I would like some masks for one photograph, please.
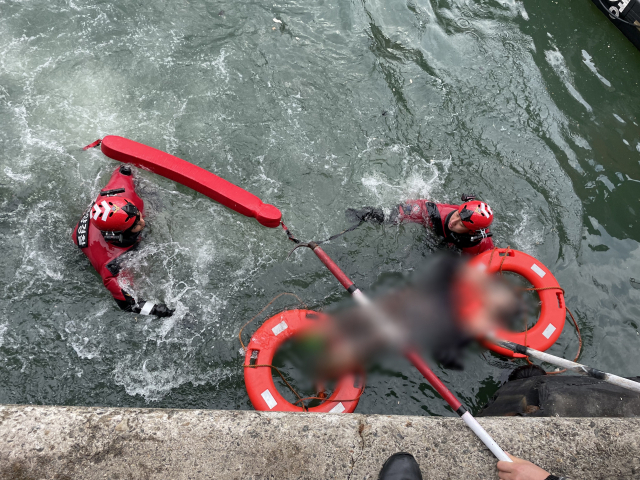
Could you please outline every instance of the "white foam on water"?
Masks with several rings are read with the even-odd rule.
[[[29,124],[29,113],[24,105],[18,105],[12,109],[14,116],[15,124],[19,126],[21,141],[22,145],[35,148],[29,149],[25,148],[23,156],[19,160],[19,165],[26,170],[30,170],[32,168],[33,158],[32,152],[40,148],[45,149],[50,149],[51,145],[46,140],[42,140],[32,129]]]
[[[16,237],[20,239],[22,256],[14,277],[5,287],[4,291],[5,295],[14,301],[22,299],[26,294],[42,294],[45,288],[49,288],[52,282],[61,282],[64,278],[65,262],[56,249],[56,240],[50,236],[50,232],[59,230],[59,225],[64,223],[64,218],[53,200],[45,200],[29,207],[21,207],[16,211],[3,216],[17,233]]]
[[[229,74],[228,67],[225,61],[226,58],[230,56],[223,47],[218,56],[213,60],[202,62],[201,61],[200,66],[206,69],[213,67],[217,77],[223,79],[227,84],[229,81]]]
[[[582,50],[583,62],[588,68],[602,83],[608,87],[611,87],[611,83],[604,77],[598,72],[596,67],[591,56],[584,50]]]
[[[252,251],[257,242],[254,225],[243,221],[227,209],[207,200],[198,201],[194,204],[190,196],[175,192],[171,199],[172,209],[188,212],[191,219],[180,219],[182,227],[173,226],[169,228],[165,223],[176,221],[163,213],[151,211],[148,215],[151,232],[135,252],[124,257],[120,267],[122,272],[118,278],[120,285],[136,299],[166,304],[175,311],[172,317],[161,319],[137,317],[147,340],[157,344],[189,344],[194,334],[193,329],[181,328],[182,320],[187,318],[189,324],[196,318],[199,331],[211,326],[216,335],[224,336],[232,331],[233,325],[219,325],[220,311],[226,307],[228,296],[244,286],[266,265],[277,260],[265,257],[264,250],[255,255]],[[160,231],[176,231],[176,241],[172,241],[166,233],[161,236],[153,234]],[[243,248],[238,250],[236,242],[229,243],[229,237],[242,238]],[[224,229],[215,228],[217,223],[225,225]],[[165,197],[164,192],[159,195]]]
[[[115,383],[122,386],[129,395],[134,396],[139,395],[143,397],[147,403],[160,400],[173,390],[187,383],[197,386],[208,384],[215,386],[221,381],[232,376],[233,372],[227,367],[214,369],[202,374],[190,373],[188,364],[182,366],[173,364],[163,368],[162,367],[150,369],[147,365],[150,359],[145,359],[141,363],[139,359],[129,355],[116,364],[113,374]]]
[[[615,188],[615,185],[610,181],[606,175],[602,174],[596,178],[596,181],[599,181],[603,183],[611,193]]]
[[[589,150],[593,150],[587,140],[581,137],[580,135],[576,134],[572,134],[571,137],[574,143],[578,146],[584,149]]]
[[[443,182],[451,164],[452,158],[441,160],[432,159],[427,161],[413,157],[407,161],[408,165],[403,169],[406,173],[398,176],[392,180],[386,177],[383,173],[377,172],[364,175],[361,179],[361,183],[370,193],[373,201],[378,205],[383,205],[387,207],[408,199],[422,198],[435,199],[437,188],[441,186]],[[389,149],[395,153],[401,152],[404,147],[394,146]]]
[[[123,386],[128,395],[140,395],[148,402],[159,401],[172,390],[186,383],[197,385],[208,383],[216,384],[233,373],[228,369],[213,370],[196,368],[191,360],[201,347],[200,341],[193,343],[196,338],[225,338],[234,334],[235,325],[220,325],[220,311],[226,307],[228,295],[249,280],[256,261],[254,257],[235,250],[235,245],[229,245],[218,237],[224,234],[207,223],[190,222],[194,225],[187,240],[180,234],[180,241],[171,241],[166,235],[160,238],[156,235],[146,238],[137,251],[122,262],[122,271],[129,273],[130,282],[124,275],[123,283],[136,299],[165,303],[176,310],[171,317],[161,318],[136,316],[139,335],[145,338],[147,347],[117,362],[113,372],[115,382]],[[229,230],[234,229],[230,220],[238,220],[225,209],[207,201],[195,202],[187,195],[172,195],[172,208],[186,208],[187,204],[198,219],[203,217],[202,209],[206,218],[224,217],[223,221]],[[166,229],[162,212],[152,212],[149,226],[157,231]],[[220,275],[224,275],[225,281],[221,289],[210,291]],[[235,262],[234,253],[242,258],[242,262]],[[207,213],[211,208],[216,212],[215,216]],[[228,264],[233,264],[232,271],[228,272]]]
[[[8,329],[8,323],[4,323],[6,324],[0,324],[0,346],[1,348],[4,344],[4,336],[6,332]]]
[[[13,180],[22,182],[26,182],[26,181],[31,179],[33,175],[29,174],[22,174],[14,173],[9,167],[5,167],[4,172],[7,176]]]
[[[259,173],[256,177],[261,181],[257,183],[265,184],[263,182],[268,182],[271,186],[265,190],[263,185],[263,195],[268,195],[270,196],[276,194],[281,186],[281,182],[277,180],[271,178],[267,176],[264,165],[264,161],[265,155],[257,156]]]
[[[544,239],[544,232],[541,230],[537,230],[533,229],[529,218],[529,214],[524,210],[517,215],[521,218],[519,225],[513,228],[512,235],[516,249],[529,253],[534,252],[537,246],[543,243]]]
[[[100,341],[102,337],[103,326],[101,325],[101,321],[104,315],[112,306],[106,304],[84,319],[76,319],[65,322],[64,330],[67,334],[66,341],[74,350],[79,358],[87,359],[100,358],[101,345]]]
[[[565,59],[556,46],[555,49],[545,51],[545,58],[555,72],[562,81],[569,92],[579,103],[583,105],[588,112],[593,112],[592,108],[577,90],[574,85],[573,76],[567,67]]]
[[[72,340],[70,336],[69,343],[72,347],[80,359],[81,358],[88,359],[99,358],[100,348],[90,343],[90,339],[87,337],[77,337]]]

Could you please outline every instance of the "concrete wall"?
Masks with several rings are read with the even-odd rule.
[[[333,414],[291,414],[244,411],[219,411],[62,407],[0,406],[0,479],[22,480],[39,479],[241,479],[375,479],[386,458],[396,451],[409,451],[419,460],[425,479],[496,479],[495,460],[458,418],[443,418]],[[574,479],[615,478],[640,478],[640,419],[617,419],[515,418],[483,418],[479,421],[506,451],[530,460],[556,474],[571,475]]]

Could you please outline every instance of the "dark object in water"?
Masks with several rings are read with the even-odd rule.
[[[590,377],[574,376],[545,375],[509,381],[501,387],[487,405],[476,416],[506,416],[561,417],[629,417],[640,416],[640,394]],[[627,377],[631,380],[640,381],[640,377]]]
[[[640,0],[591,0],[626,37],[640,50]]]
[[[219,10],[221,11],[217,14],[220,16],[224,16],[225,13],[224,10]]]
[[[510,381],[540,376],[546,375],[546,371],[542,368],[537,365],[534,364],[530,365],[526,365],[520,366],[513,370],[509,376],[507,381],[511,382]]]

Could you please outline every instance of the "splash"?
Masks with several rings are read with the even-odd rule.
[[[221,367],[199,375],[192,372],[187,365],[182,366],[174,365],[164,366],[162,360],[156,357],[152,358],[150,363],[158,363],[162,365],[154,368],[149,365],[150,359],[142,360],[136,356],[128,355],[122,361],[118,362],[113,373],[115,383],[123,387],[130,396],[142,396],[147,403],[159,401],[173,390],[185,384],[189,383],[194,386],[210,384],[214,387],[224,380],[232,375],[231,369],[225,367]]]
[[[403,173],[392,180],[380,171],[365,175],[361,179],[362,184],[370,194],[376,204],[388,207],[411,198],[422,198],[435,199],[439,193],[439,189],[443,184],[452,162],[452,158],[442,159],[432,159],[428,161],[415,156],[410,156],[404,160]],[[396,145],[391,150],[395,153],[399,153],[404,149]]]

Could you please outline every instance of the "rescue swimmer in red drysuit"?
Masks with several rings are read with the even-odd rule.
[[[460,249],[466,254],[476,255],[495,247],[491,238],[492,234],[488,229],[493,220],[493,214],[489,204],[476,200],[474,195],[462,195],[462,205],[440,204],[423,200],[409,200],[395,207],[387,220],[381,208],[367,207],[359,210],[353,209],[347,209],[347,216],[362,222],[366,221],[380,224],[386,221],[395,224],[406,222],[420,223],[433,229],[435,233],[451,245]]]
[[[140,234],[146,225],[143,218],[144,202],[135,192],[131,168],[124,164],[114,171],[109,182],[100,193],[95,201],[85,212],[76,226],[72,235],[73,241],[89,259],[92,265],[102,278],[104,284],[122,310],[135,313],[164,317],[171,316],[173,312],[164,304],[156,304],[142,300],[136,303],[135,299],[121,288],[118,282],[118,276],[121,272],[122,254],[136,248],[141,239]]]

